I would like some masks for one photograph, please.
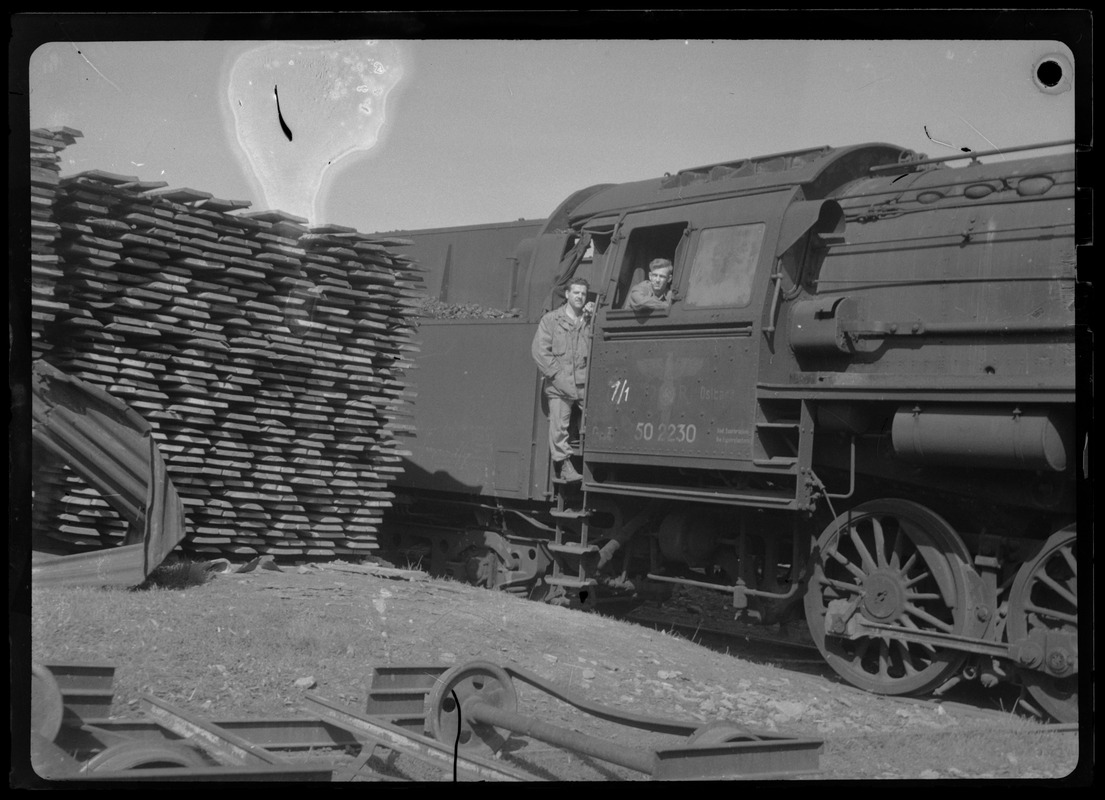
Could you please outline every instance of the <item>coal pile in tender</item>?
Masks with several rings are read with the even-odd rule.
[[[377,547],[376,531],[393,496],[388,485],[402,468],[405,405],[413,396],[404,380],[419,303],[419,269],[387,248],[402,242],[368,237],[345,226],[307,227],[304,220],[278,212],[249,212],[249,203],[216,199],[210,194],[98,171],[57,179],[56,152],[80,132],[32,130],[33,192],[36,239],[32,254],[34,355],[121,398],[149,421],[189,517],[185,552],[315,557],[363,555]],[[125,527],[102,498],[59,464],[35,468],[35,535],[61,552],[121,542]]]

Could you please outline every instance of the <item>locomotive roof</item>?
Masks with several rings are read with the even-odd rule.
[[[882,143],[870,143],[841,148],[824,146],[690,168],[658,178],[613,185],[587,199],[571,211],[572,222],[633,208],[667,205],[672,202],[716,195],[737,194],[794,185],[806,185],[806,199],[819,199],[843,183],[868,174],[868,167],[915,158],[915,153],[898,146]]]

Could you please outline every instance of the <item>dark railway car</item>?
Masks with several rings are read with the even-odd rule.
[[[675,584],[706,586],[732,596],[738,618],[778,629],[801,623],[829,663],[854,685],[889,695],[939,692],[964,678],[1022,682],[1039,707],[1063,721],[1077,718],[1078,677],[1075,494],[1081,455],[1075,412],[1074,153],[1028,148],[958,167],[883,143],[844,148],[821,148],[710,165],[631,184],[593,186],[570,197],[542,224],[509,224],[398,234],[413,240],[445,236],[437,257],[423,260],[429,286],[466,287],[465,301],[516,310],[510,318],[422,320],[411,454],[390,521],[396,547],[432,570],[539,599],[588,607],[609,599],[661,596]],[[539,377],[528,350],[537,322],[576,274],[588,277],[596,300],[587,402],[573,428],[582,484],[562,485],[551,471]],[[675,300],[669,309],[643,314],[623,308],[629,290],[656,256],[673,260]],[[453,252],[487,252],[462,266],[440,255],[449,236]]]

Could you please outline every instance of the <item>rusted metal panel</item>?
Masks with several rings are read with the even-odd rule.
[[[133,585],[141,583],[186,535],[183,505],[167,473],[165,463],[152,436],[151,427],[136,411],[97,387],[66,374],[46,362],[37,361],[32,368],[32,436],[40,455],[63,460],[90,485],[131,525],[123,546],[95,553],[37,559],[31,575],[35,585]]]

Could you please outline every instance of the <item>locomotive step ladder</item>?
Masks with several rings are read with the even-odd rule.
[[[576,595],[582,605],[594,597],[593,592],[598,582],[589,575],[586,566],[586,556],[599,553],[599,547],[589,542],[589,513],[586,509],[586,493],[579,494],[583,505],[579,507],[568,507],[567,493],[562,486],[556,493],[556,507],[549,512],[556,522],[554,540],[547,545],[549,551],[555,555],[566,556],[578,564],[574,574],[565,571],[562,565],[563,558],[554,558],[552,574],[545,577],[546,584],[560,587],[566,591]],[[579,522],[579,541],[569,541],[568,537],[574,538],[574,532],[566,526],[568,522]]]
[[[785,471],[791,471],[797,468],[804,454],[803,447],[812,444],[802,435],[803,429],[812,431],[812,418],[807,404],[792,400],[785,401],[760,399],[757,405],[757,418],[754,424],[756,454],[752,462],[757,467],[779,468]]]
[[[552,574],[545,576],[546,584],[563,589],[567,597],[575,597],[582,606],[594,602],[597,580],[589,574],[586,567],[587,557],[598,553],[600,549],[589,541],[589,512],[586,506],[586,493],[573,488],[571,484],[559,478],[554,473],[552,477],[555,491],[556,505],[550,512],[555,522],[554,540],[546,546],[554,556]],[[585,411],[574,411],[570,424],[570,444],[572,451],[571,459],[581,458],[584,451]],[[576,564],[575,572],[566,572],[563,563],[566,557]],[[579,537],[576,542],[574,531],[568,525],[572,523],[578,523]],[[569,497],[573,504],[569,507]]]
[[[760,466],[775,466],[784,467],[793,465],[798,463],[797,445],[792,443],[799,441],[800,429],[800,423],[796,420],[783,422],[756,422],[755,427],[757,435],[760,441],[765,441],[774,435],[789,448],[791,448],[791,454],[773,454],[763,457],[753,459],[753,464]]]

